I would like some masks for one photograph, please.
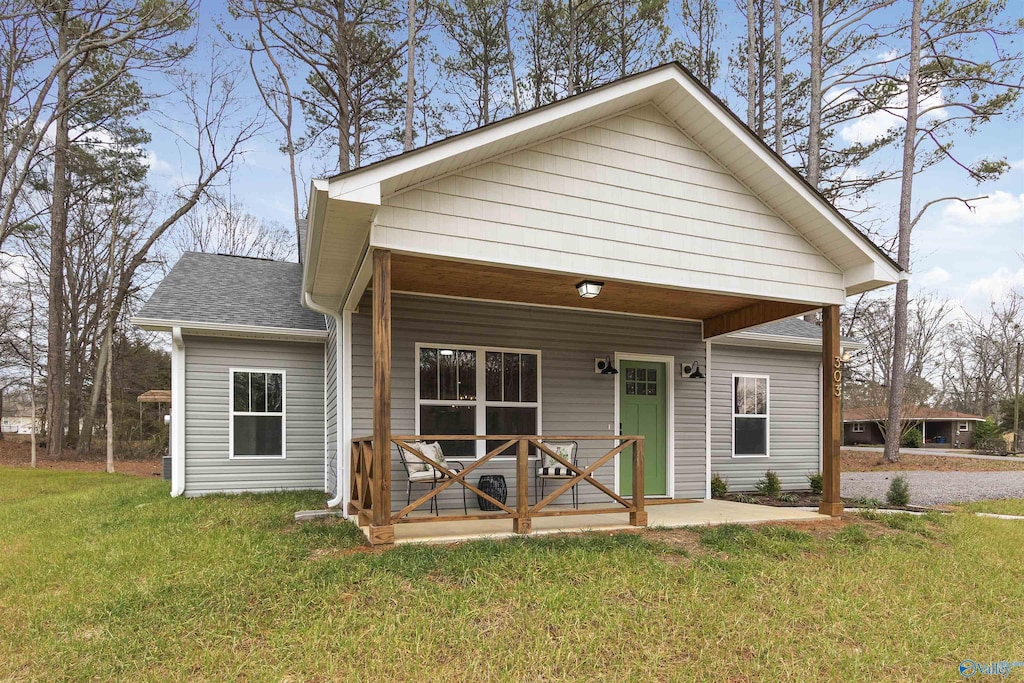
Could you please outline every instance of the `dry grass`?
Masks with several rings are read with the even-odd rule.
[[[956,679],[958,662],[1019,658],[1024,646],[1019,620],[1024,588],[1016,572],[1024,563],[1024,524],[964,515],[946,516],[879,515],[827,522],[554,536],[366,551],[357,529],[336,519],[293,523],[292,512],[322,503],[322,494],[282,494],[170,499],[165,483],[132,477],[0,468],[0,680],[232,680],[273,681],[384,680],[847,681]]]
[[[984,460],[923,454],[911,454],[901,453],[899,463],[888,463],[879,452],[841,451],[842,470],[846,472],[895,471],[1009,471],[1024,471],[1024,463],[1020,462],[995,460]]]

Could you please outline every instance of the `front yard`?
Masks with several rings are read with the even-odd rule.
[[[322,505],[322,494],[304,494],[170,499],[165,482],[121,475],[0,468],[0,679],[253,680],[709,680],[955,680],[959,661],[1024,661],[1024,631],[1019,623],[1024,596],[1024,522],[974,517],[888,515],[802,526],[735,527],[555,537],[370,551],[354,528],[338,520],[294,524],[294,510]]]

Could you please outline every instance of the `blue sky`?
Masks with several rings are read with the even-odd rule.
[[[977,202],[973,213],[957,201],[932,207],[914,232],[912,292],[927,290],[957,300],[966,311],[976,315],[988,307],[989,301],[1012,287],[1024,289],[1024,121],[1003,118],[984,127],[972,137],[961,137],[955,145],[961,158],[969,162],[985,157],[1004,156],[1011,164],[1013,169],[999,180],[977,185],[951,164],[945,163],[919,176],[915,186],[915,207],[937,197],[988,195],[989,199]],[[292,211],[286,157],[278,151],[279,130],[270,124],[264,137],[249,144],[246,155],[231,174],[231,192],[252,214],[289,225]],[[188,158],[180,156],[170,136],[157,133],[150,148],[153,182],[158,189],[171,189],[182,175],[187,176]],[[882,233],[893,234],[899,199],[898,182],[891,182],[877,190],[872,198]],[[203,3],[198,29],[204,51],[219,37],[214,23],[225,18],[218,3]],[[892,124],[882,114],[862,119],[839,133],[848,140],[862,139]],[[744,26],[732,2],[720,4],[724,22],[733,31]],[[893,168],[900,166],[900,149],[894,148],[881,152],[874,163]],[[721,79],[713,89],[735,105],[735,100]],[[1017,15],[1024,16],[1024,3],[1010,4]],[[249,91],[251,108],[259,107],[254,89]],[[315,170],[306,166],[303,191]],[[671,3],[671,13],[678,14],[677,2]]]

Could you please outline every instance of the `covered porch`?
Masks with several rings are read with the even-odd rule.
[[[412,394],[420,398],[421,344],[416,343],[417,367],[408,366],[410,332],[398,335],[405,347],[397,359],[393,356],[394,293],[404,302],[398,324],[422,306],[437,297],[443,287],[465,306],[482,298],[491,303],[491,315],[500,315],[497,295],[503,290],[512,303],[566,309],[560,316],[571,316],[569,309],[587,308],[590,300],[581,298],[564,276],[395,254],[385,249],[376,249],[366,256],[371,266],[359,300],[360,314],[369,321],[372,380],[365,387],[372,390],[372,417],[360,423],[371,430],[350,439],[347,463],[348,511],[376,544],[498,535],[542,533],[657,525],[678,526],[733,521],[771,521],[783,513],[744,510],[704,504],[710,474],[708,421],[670,428],[667,438],[675,444],[674,464],[668,467],[671,484],[653,495],[644,480],[651,476],[647,437],[614,423],[614,415],[602,413],[555,426],[588,424],[597,429],[589,433],[543,430],[496,433],[480,414],[477,432],[438,432],[418,399],[413,408]],[[677,291],[635,283],[606,283],[600,304],[606,310],[676,312],[674,317],[695,329],[691,346],[673,340],[681,350],[664,363],[658,374],[675,375],[703,361],[703,353],[694,361],[692,349],[705,349],[708,338],[820,307],[824,310],[822,363],[823,469],[825,488],[821,513],[840,514],[838,466],[838,373],[832,370],[839,357],[838,307],[821,304],[761,301],[713,293]],[[700,380],[668,378],[681,387],[670,392],[679,404],[692,399],[691,414],[669,409],[670,415],[705,415],[708,388]],[[436,472],[437,480],[426,490],[408,491],[404,458]],[[479,475],[502,471],[510,497],[500,500],[481,488]],[[674,486],[683,458],[698,468],[699,488],[692,491]],[[629,317],[626,324],[640,327],[639,336],[673,335],[672,331],[658,330],[659,320]],[[457,339],[480,339],[477,323],[454,317],[446,322],[455,330],[466,325],[475,329],[449,333]],[[592,392],[582,379],[572,392],[554,391],[563,402],[548,410],[572,411],[564,402]],[[542,461],[559,469],[562,475],[540,493],[537,486]],[[420,446],[431,441],[444,444],[446,455],[459,461],[456,465],[437,460]],[[576,443],[585,457],[572,459],[549,444]],[[579,399],[578,413],[587,414],[594,406]],[[598,324],[585,330],[591,337],[603,334]],[[483,367],[476,381],[482,393],[486,379]],[[493,511],[478,510],[478,499],[488,503]],[[511,277],[536,286],[512,286]],[[689,441],[681,434],[688,427],[696,438]],[[580,505],[568,503],[577,488]],[[610,357],[619,365],[618,346]],[[394,389],[395,369],[402,388]],[[800,512],[797,518],[814,518],[814,514]],[[428,276],[433,272],[446,272],[443,278]]]

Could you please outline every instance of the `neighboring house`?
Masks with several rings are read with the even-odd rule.
[[[31,434],[32,428],[32,420],[31,413],[15,412],[17,413],[7,414],[0,418],[0,432],[26,435]],[[37,427],[41,427],[40,423],[37,419]]]
[[[903,276],[899,268],[677,64],[669,64],[520,115],[312,184],[307,219],[300,229],[300,264],[186,253],[142,309],[135,324],[172,333],[172,494],[320,487],[388,542],[393,511],[406,505],[405,470],[391,441],[395,435],[578,435],[580,465],[599,462],[619,434],[643,436],[642,480],[646,497],[709,498],[712,472],[720,472],[736,490],[748,488],[771,467],[789,488],[801,488],[825,458],[826,490],[823,512],[841,511],[838,495],[839,392],[832,366],[842,364],[837,312],[847,296],[891,284]],[[619,497],[632,493],[630,458],[615,456],[593,472],[595,480]],[[444,452],[470,465],[501,443],[447,439]],[[504,474],[515,502],[516,454],[502,451],[471,474]],[[439,495],[441,508],[462,513],[462,491],[455,484]],[[794,319],[818,308],[824,312],[821,326]],[[584,502],[604,495],[588,484],[579,488]],[[630,519],[643,524],[647,515],[635,501]],[[609,362],[619,374],[600,372]]]
[[[980,416],[944,409],[922,406],[905,410],[901,420],[905,429],[913,425],[921,431],[925,443],[928,447],[949,448],[969,448],[973,447],[976,424],[986,419]],[[844,445],[884,445],[885,441],[883,426],[887,419],[887,407],[854,408],[844,410]]]

